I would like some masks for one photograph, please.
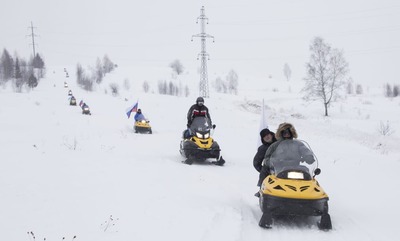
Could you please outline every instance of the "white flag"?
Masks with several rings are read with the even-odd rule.
[[[259,134],[263,129],[268,128],[266,113],[265,109],[264,100],[264,98],[262,102],[261,112],[261,116],[259,129],[257,137],[257,149],[261,144],[262,146],[261,138]]]

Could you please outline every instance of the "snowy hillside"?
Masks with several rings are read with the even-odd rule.
[[[31,93],[14,93],[8,88],[0,90],[0,158],[0,240],[33,240],[32,232],[37,240],[80,240],[84,241],[169,240],[179,241],[194,240],[254,240],[397,240],[397,218],[400,214],[397,204],[400,196],[398,171],[400,164],[400,98],[389,99],[379,95],[348,96],[330,108],[330,117],[323,117],[322,103],[304,103],[298,93],[299,86],[283,86],[270,80],[264,85],[242,85],[238,96],[213,93],[205,103],[209,108],[213,121],[217,126],[213,136],[222,148],[222,155],[227,162],[223,167],[202,164],[184,165],[179,152],[179,142],[186,123],[186,112],[197,96],[194,90],[189,97],[164,96],[153,93],[143,94],[138,86],[133,86],[129,93],[124,90],[115,98],[100,89],[95,92],[87,92],[77,87],[73,76],[66,79],[62,67],[50,67],[46,78]],[[278,223],[270,230],[261,229],[258,224],[261,214],[255,194],[258,174],[251,164],[257,147],[261,102],[265,100],[269,128],[275,131],[280,122],[292,122],[298,131],[299,138],[307,141],[318,157],[322,173],[317,178],[329,195],[333,230],[326,232],[318,230],[314,219]],[[153,128],[153,135],[133,134],[133,120],[126,117],[125,110],[136,101]],[[92,116],[82,115],[79,107],[69,106],[67,93],[70,88],[78,101],[83,100],[91,107]],[[394,133],[388,137],[378,133],[380,121],[389,121]],[[117,79],[121,84],[124,77],[118,70],[105,81]],[[69,88],[64,88],[63,81],[68,81]]]

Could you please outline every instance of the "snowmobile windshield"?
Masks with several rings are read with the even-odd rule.
[[[306,144],[301,141],[297,140],[282,140],[278,145],[276,149],[272,154],[270,160],[271,171],[278,176],[281,172],[296,171],[308,174],[309,177],[313,176],[314,171],[317,167],[317,160],[314,154],[311,150]]]
[[[206,117],[199,116],[199,117],[194,118],[190,127],[191,131],[194,133],[198,132],[203,134],[208,133],[209,133],[212,127],[209,119]]]

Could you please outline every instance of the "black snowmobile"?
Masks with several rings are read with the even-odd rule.
[[[70,105],[75,106],[77,105],[76,100],[77,99],[73,96],[71,96],[70,101]]]
[[[225,161],[220,154],[220,148],[217,142],[212,139],[211,134],[211,129],[215,128],[215,126],[211,126],[209,119],[205,117],[195,117],[190,127],[190,131],[191,135],[184,134],[187,130],[184,131],[182,140],[180,143],[180,152],[182,156],[186,158],[185,163],[190,165],[194,162],[204,162],[208,159],[216,159],[210,163],[221,166],[224,165]]]
[[[82,114],[87,115],[91,115],[91,113],[89,107],[87,105],[83,105],[82,108]]]
[[[328,230],[332,229],[331,217],[328,213],[328,196],[314,177],[322,172],[318,167],[317,159],[311,149],[301,141],[297,140],[286,141],[285,145],[280,144],[270,157],[270,166],[271,174],[265,178],[261,186],[259,200],[260,207],[263,214],[259,222],[259,226],[265,228],[271,228],[272,226],[274,217],[291,216],[320,216],[321,218],[318,224],[319,229],[324,230]],[[303,149],[302,154],[293,154],[294,152],[287,150],[299,150],[299,147]]]

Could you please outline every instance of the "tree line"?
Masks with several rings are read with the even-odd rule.
[[[30,58],[28,61],[20,57],[19,58],[16,52],[13,58],[7,49],[3,49],[0,60],[0,85],[5,86],[10,82],[15,92],[21,92],[25,86],[27,90],[35,88],[39,84],[39,80],[45,77],[46,70],[44,61],[41,56],[37,52],[36,56]]]

